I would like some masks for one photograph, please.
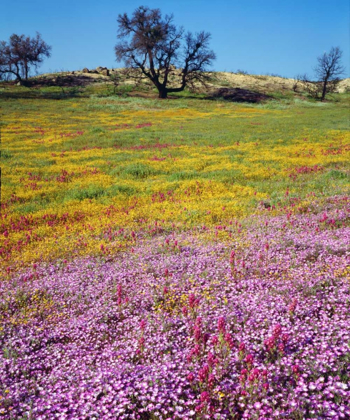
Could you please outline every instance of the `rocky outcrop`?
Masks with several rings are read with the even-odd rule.
[[[96,70],[96,72],[104,76],[108,76],[110,75],[110,71],[105,67],[97,67]]]

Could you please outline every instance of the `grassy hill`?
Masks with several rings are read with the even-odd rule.
[[[92,70],[51,73],[39,75],[30,79],[27,84],[31,91],[13,82],[8,83],[4,82],[0,83],[0,96],[35,96],[39,94],[62,96],[66,95],[77,96],[98,95],[102,96],[121,95],[138,95],[146,97],[156,97],[156,91],[150,80],[145,80],[140,84],[136,84],[134,80],[128,79],[123,73],[123,69],[107,69],[102,67]],[[198,85],[192,90],[187,89],[183,92],[173,95],[169,98],[189,96],[216,99],[220,98],[237,102],[249,102],[253,103],[279,99],[299,99],[306,100],[310,99],[307,93],[301,84],[297,84],[295,79],[269,75],[255,75],[227,72],[208,72],[209,80],[206,86]],[[350,77],[341,81],[337,87],[335,94],[327,96],[327,100],[339,100],[338,94],[349,92],[350,88]],[[175,83],[177,77],[173,77],[170,83]]]

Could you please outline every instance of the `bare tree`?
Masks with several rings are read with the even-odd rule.
[[[324,100],[327,94],[335,91],[337,86],[340,81],[340,76],[344,73],[345,69],[341,63],[342,51],[337,47],[332,47],[329,53],[325,53],[317,58],[318,62],[317,66],[314,68],[316,79],[312,80],[305,74],[297,75],[295,78],[295,83],[292,89],[296,92],[299,87],[301,88],[314,98]]]
[[[193,87],[196,82],[205,83],[209,78],[204,73],[215,58],[214,52],[209,49],[210,34],[204,31],[197,34],[185,33],[182,27],[177,28],[173,23],[173,15],[162,18],[160,10],[141,6],[134,11],[130,19],[127,14],[119,15],[117,20],[119,25],[118,37],[121,41],[115,47],[117,61],[124,61],[129,77],[148,79],[152,82],[159,92],[159,98],[167,98],[168,93],[183,91],[187,85]]]
[[[0,76],[7,74],[11,74],[15,76],[17,81],[27,80],[29,76],[31,67],[37,68],[43,61],[45,57],[50,57],[51,53],[51,47],[42,39],[40,34],[37,32],[36,37],[32,38],[28,36],[12,34],[8,42],[4,41],[0,41]]]
[[[321,99],[323,101],[327,93],[334,91],[336,85],[340,80],[339,76],[345,73],[345,69],[341,62],[342,52],[339,47],[332,47],[329,53],[325,53],[321,56],[317,58],[318,62],[317,66],[315,68],[315,72],[319,82],[322,86]]]

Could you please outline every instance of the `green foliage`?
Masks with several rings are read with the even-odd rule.
[[[4,150],[1,150],[0,153],[0,157],[3,159],[11,159],[13,155],[10,153],[8,149]]]
[[[350,173],[348,170],[347,172],[345,171],[332,169],[327,173],[327,177],[339,180],[346,180],[344,179],[350,180]]]
[[[169,178],[170,181],[179,181],[189,179],[193,179],[198,178],[198,173],[194,171],[180,171],[182,172],[177,172],[172,174]]]
[[[122,167],[121,174],[128,177],[130,176],[134,178],[142,179],[151,177],[156,175],[160,172],[153,169],[153,168],[147,165],[141,163],[137,163],[135,164],[131,164],[123,168]]]
[[[99,186],[93,185],[88,186],[90,187],[84,188],[80,188],[78,185],[75,189],[69,190],[65,196],[65,199],[69,201],[70,200],[77,200],[81,201],[87,199],[95,199],[100,197],[106,194],[106,189],[103,188]]]

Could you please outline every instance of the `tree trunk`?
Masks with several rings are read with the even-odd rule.
[[[324,101],[326,94],[327,82],[324,82],[323,87],[321,99],[321,101]]]
[[[9,63],[9,68],[5,70],[5,72],[13,74],[16,78],[16,81],[21,83],[22,81],[22,79],[20,75],[20,71],[19,66],[15,63],[14,65],[10,64]],[[16,69],[13,69],[14,68]]]
[[[327,82],[329,81],[325,80],[323,83],[323,88],[322,92],[321,101],[324,101],[326,95],[327,87]]]
[[[23,81],[18,71],[18,73],[16,72],[12,72],[16,77],[16,81],[21,84],[23,83]]]
[[[167,97],[168,92],[166,88],[159,90],[159,98],[162,99],[166,99]]]

